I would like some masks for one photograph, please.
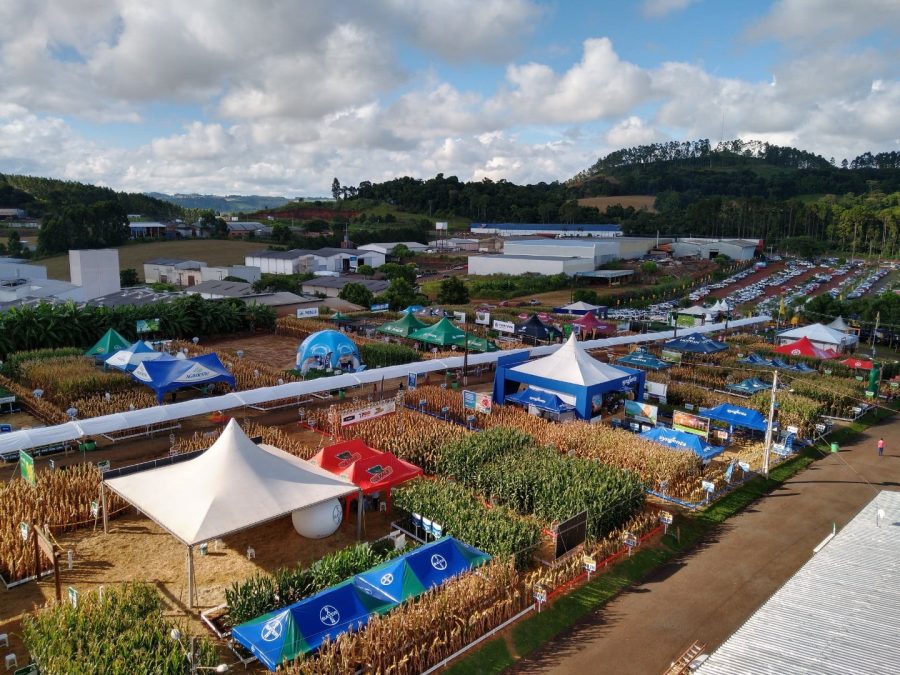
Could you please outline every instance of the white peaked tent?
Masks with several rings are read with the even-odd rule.
[[[858,344],[858,336],[844,333],[819,323],[815,323],[782,332],[777,335],[779,345],[790,343],[806,337],[817,347],[824,349],[831,349],[841,351]]]
[[[192,548],[196,545],[268,522],[298,510],[359,491],[354,484],[273,446],[255,444],[245,434],[233,418],[212,446],[200,455],[188,460],[159,467],[125,473],[105,480],[102,488],[112,490],[186,545],[188,550],[189,605],[193,606],[193,565]],[[361,518],[362,498],[358,502],[358,517]],[[104,529],[107,530],[107,522],[104,503]]]
[[[144,341],[137,341],[125,349],[120,350],[105,360],[105,365],[116,368],[120,370],[130,370],[137,366],[144,361],[154,360],[164,357],[168,357],[167,353],[155,351],[151,345]]]
[[[573,334],[562,347],[549,356],[511,368],[512,372],[530,375],[573,385],[590,386],[628,377],[630,373],[597,360],[588,354]]]
[[[825,325],[828,327],[841,332],[845,333],[849,331],[850,327],[844,320],[841,315],[839,316],[831,322]]]

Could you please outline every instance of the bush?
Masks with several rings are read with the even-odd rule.
[[[364,344],[360,347],[360,351],[362,362],[369,368],[377,368],[387,366],[400,365],[420,361],[421,359],[420,353],[409,347],[401,345],[385,343],[381,344]]]

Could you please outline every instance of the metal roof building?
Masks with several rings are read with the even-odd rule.
[[[699,668],[701,675],[732,675],[778,673],[829,675],[856,673],[863,675],[892,674],[900,672],[900,628],[900,492],[882,491],[780,589]]]

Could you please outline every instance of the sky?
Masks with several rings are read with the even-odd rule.
[[[329,194],[334,176],[344,185],[408,175],[424,179],[441,172],[464,180],[565,181],[614,149],[659,141],[740,138],[795,146],[840,161],[861,153],[900,150],[900,0],[301,0],[0,0],[0,172],[59,177],[131,191],[308,196]]]

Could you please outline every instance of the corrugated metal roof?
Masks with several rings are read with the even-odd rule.
[[[698,672],[702,675],[757,675],[763,673],[833,675],[856,673],[861,675],[894,674],[900,670],[900,492],[882,491],[816,555],[808,562],[708,659]],[[884,511],[884,518],[878,518],[879,509]]]

